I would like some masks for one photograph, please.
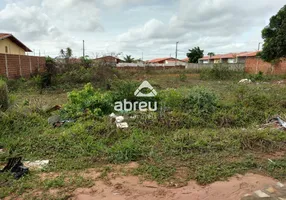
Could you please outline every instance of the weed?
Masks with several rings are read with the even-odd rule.
[[[9,105],[8,106],[9,101],[7,100],[9,100],[8,95],[8,90],[6,82],[4,82],[4,81],[0,79],[0,110],[4,111],[7,110]]]

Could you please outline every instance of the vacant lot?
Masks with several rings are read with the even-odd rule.
[[[0,164],[5,165],[8,158],[20,156],[26,161],[49,160],[49,164],[40,171],[31,169],[29,174],[16,181],[8,174],[0,174],[0,198],[7,197],[29,199],[63,199],[74,198],[83,192],[79,188],[89,189],[88,194],[92,193],[92,188],[96,190],[96,181],[101,181],[106,184],[112,184],[116,177],[124,175],[131,177],[139,176],[141,180],[157,181],[160,185],[150,186],[156,188],[164,186],[175,188],[186,186],[191,179],[202,185],[224,180],[237,174],[253,173],[272,177],[284,182],[286,170],[285,144],[286,140],[286,132],[272,125],[265,125],[271,117],[279,116],[286,119],[286,86],[281,79],[263,76],[252,76],[253,82],[248,84],[238,84],[239,79],[249,75],[240,74],[217,76],[210,71],[197,74],[190,72],[143,72],[119,72],[102,80],[85,77],[93,83],[86,85],[87,81],[78,77],[78,73],[69,73],[56,78],[52,87],[38,90],[36,77],[31,81],[21,80],[8,82],[11,107],[0,116],[0,146],[4,147],[3,153],[0,153]],[[129,125],[128,129],[118,129],[109,116],[113,112],[113,102],[125,99],[132,101],[143,100],[134,96],[134,91],[144,80],[148,80],[157,92],[157,96],[147,101],[156,101],[160,104],[157,112],[144,112],[136,111],[129,113],[123,112],[115,114],[124,116]],[[73,120],[55,129],[48,121],[48,117],[59,115],[62,120]],[[154,196],[163,198],[168,196],[161,187]],[[54,111],[48,109],[59,104],[62,109]],[[81,72],[81,76],[88,76],[90,72]],[[122,185],[116,189],[122,191]],[[105,187],[99,183],[98,188]]]

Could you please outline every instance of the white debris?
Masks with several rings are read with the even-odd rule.
[[[124,123],[116,123],[117,128],[119,128],[124,129],[129,127],[127,122],[122,122]]]
[[[117,116],[113,113],[112,113],[108,116],[111,118],[116,118]]]
[[[40,169],[41,169],[48,165],[49,164],[49,160],[39,160],[35,161],[32,162],[30,161],[23,162],[24,165],[29,168]]]
[[[240,83],[251,83],[253,82],[249,79],[243,79],[238,82]]]
[[[279,182],[278,181],[277,186],[281,188],[284,187],[284,184],[283,184]]]
[[[116,123],[120,123],[124,121],[124,117],[122,116],[118,116],[114,119],[116,119]]]
[[[269,195],[265,193],[260,190],[256,191],[255,193],[258,197],[262,198],[271,197]]]

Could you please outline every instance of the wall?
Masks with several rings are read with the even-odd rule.
[[[25,51],[23,49],[13,42],[8,38],[7,38],[3,40],[0,40],[0,53],[6,53],[5,50],[6,45],[8,48],[8,54],[14,54],[21,55],[25,55]]]
[[[205,68],[213,68],[215,64],[213,63],[204,64],[200,63],[199,64],[193,63],[189,63],[186,65],[186,69],[192,69],[197,70]],[[220,65],[230,67],[231,70],[238,71],[243,71],[245,69],[245,65],[240,63],[220,63],[222,64],[217,64],[215,65]]]
[[[265,74],[277,74],[275,75],[281,74],[285,74],[286,72],[286,60],[284,59],[283,61],[272,65],[271,63],[265,62],[262,59],[254,57],[250,57],[246,59],[245,64],[245,71],[248,73],[253,73],[251,74],[257,73],[260,71],[264,73]]]
[[[21,55],[1,54],[0,52],[0,76],[2,76],[6,77],[10,79],[15,79],[21,77],[29,78],[31,75],[39,72],[43,72],[45,69],[45,57],[29,56]]]
[[[174,63],[166,64],[150,64],[138,63],[118,63],[116,66],[117,69],[124,70],[147,70],[145,69],[156,70],[173,69],[185,69],[185,65],[177,65],[176,67]]]

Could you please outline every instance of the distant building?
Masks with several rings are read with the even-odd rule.
[[[199,59],[199,63],[203,64],[214,63],[245,63],[246,58],[251,57],[256,57],[258,51],[254,52],[247,52],[235,53],[221,54],[213,56],[204,56],[203,58]]]
[[[15,37],[11,34],[7,33],[0,33],[0,53],[7,54],[25,55],[25,52],[32,52],[32,51]]]
[[[104,62],[111,65],[115,65],[114,66],[119,63],[123,62],[124,61],[116,57],[112,56],[103,56],[105,57],[101,57],[93,60],[96,62]]]
[[[181,65],[185,65],[186,63],[185,61],[170,57],[166,57],[168,58],[157,58],[152,60],[146,61],[147,63],[156,64],[172,64]]]

